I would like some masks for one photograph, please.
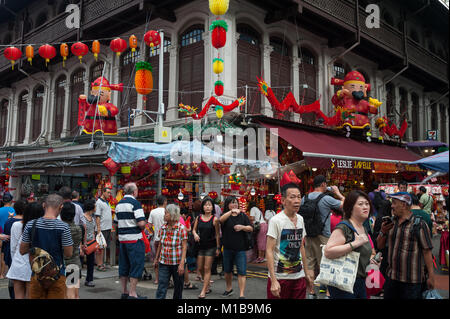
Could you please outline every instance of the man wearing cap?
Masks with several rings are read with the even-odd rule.
[[[392,200],[392,208],[393,218],[382,223],[381,230],[377,239],[378,248],[382,249],[388,244],[388,265],[387,276],[384,288],[385,292],[384,299],[421,299],[423,285],[425,281],[429,289],[434,289],[434,273],[432,257],[432,240],[427,224],[420,217],[414,216],[411,210],[412,200],[410,194],[406,192],[400,192],[388,195]],[[425,274],[425,266],[428,273],[428,280]]]
[[[87,98],[86,95],[79,95],[79,102],[78,125],[84,127],[83,132],[87,134],[95,134],[95,132],[100,131],[106,135],[117,135],[117,125],[115,117],[118,113],[118,108],[113,104],[109,102],[111,98],[111,90],[123,92],[123,84],[110,84],[107,79],[103,77],[99,77],[91,84],[92,88],[91,93]]]

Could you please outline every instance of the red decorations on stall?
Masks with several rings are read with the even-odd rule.
[[[212,191],[208,193],[208,195],[211,199],[215,200],[218,196],[218,193],[214,191]]]
[[[11,61],[12,66],[12,70],[14,70],[14,66],[15,62],[16,61],[21,58],[22,54],[21,50],[20,50],[17,48],[12,46],[10,47],[9,47],[4,50],[4,54],[5,58]]]
[[[221,103],[214,97],[210,97],[208,101],[203,108],[201,112],[197,114],[195,110],[197,109],[195,109],[190,106],[182,104],[179,104],[179,111],[181,112],[185,112],[194,119],[196,120],[201,119],[205,116],[207,112],[212,105],[221,106],[223,109],[223,113],[226,113],[231,111],[237,107],[239,107],[245,104],[246,99],[245,97],[241,97],[233,102],[232,104],[226,105],[225,105]]]
[[[295,113],[300,114],[308,113],[312,112],[318,114],[322,113],[323,114],[320,110],[320,99],[308,105],[299,105],[295,99],[294,95],[290,91],[281,103],[275,96],[272,90],[264,80],[257,77],[258,81],[258,86],[263,95],[265,95],[269,102],[275,109],[278,113],[278,117],[284,117],[283,112],[288,110]]]
[[[115,162],[110,158],[109,158],[102,163],[108,170],[111,176],[115,175],[115,173],[119,170],[120,166],[119,164]]]
[[[211,170],[205,162],[201,162],[200,164],[200,168],[201,172],[205,175],[208,175],[211,171]]]
[[[119,57],[121,53],[125,51],[127,48],[127,42],[124,40],[120,38],[115,38],[117,39],[112,40],[110,44],[110,49],[114,52],[115,52],[118,57]]]
[[[245,213],[247,210],[248,204],[247,199],[243,196],[238,199],[239,205],[239,207],[240,211]]]
[[[277,205],[281,205],[281,198],[282,198],[281,194],[276,194],[273,198],[277,203]]]
[[[165,196],[169,196],[169,192],[170,192],[168,188],[164,188],[161,190],[161,194]]]
[[[160,35],[157,31],[151,30],[147,32],[146,32],[144,36],[144,40],[146,44],[152,48],[152,52],[153,54],[154,48],[157,48],[161,43],[161,39]]]
[[[213,165],[213,169],[217,170],[220,175],[226,175],[230,174],[230,166],[233,164],[229,163],[214,163]]]
[[[282,187],[287,184],[289,183],[293,183],[298,185],[302,182],[301,181],[292,170],[289,173],[285,172],[281,180],[280,185]]]
[[[211,34],[212,46],[217,49],[224,47],[226,43],[226,33],[228,29],[228,27],[227,23],[223,20],[216,20],[214,21],[213,21],[210,27]]]
[[[80,62],[80,64],[82,63],[82,59],[84,55],[86,55],[89,51],[89,49],[87,45],[81,42],[76,42],[71,46],[71,50],[72,54],[73,54],[79,58]]]
[[[39,49],[38,52],[41,57],[45,59],[46,65],[47,67],[48,62],[53,58],[56,56],[56,49],[52,46],[48,44],[44,44],[46,45],[42,45]]]
[[[5,192],[8,192],[9,190],[9,180],[10,176],[9,171],[10,173],[10,168],[12,160],[11,158],[7,157],[7,162],[5,172],[6,170],[5,177]]]

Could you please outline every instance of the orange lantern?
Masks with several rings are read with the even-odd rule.
[[[112,40],[110,44],[110,47],[113,52],[116,52],[116,56],[120,56],[121,53],[126,50],[127,46],[127,45],[126,41],[120,38],[115,38],[117,39]]]
[[[18,48],[11,46],[13,47],[9,47],[4,50],[4,55],[6,59],[10,60],[12,65],[12,69],[14,70],[14,67],[15,61],[21,58],[22,54],[21,50],[18,49]]]
[[[63,67],[65,67],[65,60],[66,60],[69,53],[68,45],[66,43],[62,43],[60,46],[60,54],[63,58]]]
[[[136,62],[135,70],[136,68],[135,77],[135,86],[137,93],[138,93],[145,96],[146,95],[152,92],[153,86],[152,67],[149,62],[142,61],[137,63]]]
[[[76,42],[78,43],[74,43],[71,47],[71,51],[74,55],[78,56],[81,64],[82,62],[82,57],[88,53],[89,51],[88,46],[85,44],[81,42]]]
[[[30,64],[31,66],[32,64],[32,60],[34,56],[34,50],[33,46],[29,45],[26,48],[26,55],[27,59]]]
[[[99,51],[100,53],[100,42],[98,40],[94,40],[92,44],[92,52],[94,53],[94,57],[97,62]]]
[[[38,52],[41,57],[45,59],[46,63],[46,67],[50,60],[56,56],[56,49],[52,46],[48,44],[44,45],[43,45],[39,48]]]
[[[129,39],[129,45],[132,50],[132,52],[135,52],[138,44],[137,41],[137,37],[135,35],[131,35]]]

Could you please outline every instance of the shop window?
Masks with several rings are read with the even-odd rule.
[[[8,108],[8,100],[5,99],[1,101],[0,106],[0,148],[6,141],[7,126]]]
[[[56,81],[55,89],[56,95],[55,112],[54,123],[55,139],[59,139],[62,132],[64,117],[65,94],[66,81],[66,77],[62,74]]]
[[[79,130],[78,121],[78,97],[82,94],[87,94],[84,90],[85,80],[85,75],[86,71],[83,69],[79,69],[74,72],[72,76],[71,87],[71,104],[69,116],[69,136],[74,136],[78,135]]]
[[[204,25],[195,25],[186,30],[180,37],[181,48],[180,48],[178,64],[179,72],[179,84],[178,103],[180,103],[201,109],[204,96],[204,42],[202,37],[204,30]],[[180,113],[179,116],[184,118],[184,113]]]
[[[24,142],[26,125],[27,112],[28,106],[27,108],[28,100],[28,93],[29,92],[25,91],[19,96],[19,100],[18,113],[21,116],[18,116],[18,143],[21,144]]]
[[[119,110],[118,116],[120,120],[120,127],[128,127],[129,109],[137,108],[137,93],[134,87],[134,71],[135,65],[140,59],[141,55],[140,48],[136,48],[136,51],[132,52],[129,48],[121,57],[121,81],[124,85],[124,89],[121,93],[120,104],[117,106]],[[130,119],[130,125],[134,125],[134,120]]]
[[[160,46],[158,46],[158,48],[152,50],[150,47],[148,50],[149,53],[148,56],[150,58],[158,56],[159,58]],[[169,52],[169,48],[171,44],[171,39],[165,38],[164,41],[164,53],[168,53]],[[152,65],[153,67],[153,64]]]
[[[344,79],[346,74],[349,72],[350,72],[350,67],[346,64],[342,62],[338,61],[334,63],[333,68],[334,73],[334,77],[340,79]],[[341,86],[334,86],[334,90],[335,94],[338,90],[341,90]]]
[[[41,119],[43,115],[42,113],[43,109],[43,103],[44,93],[45,91],[43,86],[40,86],[35,89],[33,96],[32,115],[32,141],[35,141],[39,136],[41,132]]]
[[[404,122],[402,121],[408,118],[408,94],[407,92],[403,87],[399,88],[400,102],[400,115],[401,113],[400,123]]]
[[[261,107],[261,96],[256,88],[258,87],[257,78],[261,76],[261,65],[262,61],[260,43],[260,35],[252,26],[245,24],[237,24],[237,31],[239,34],[239,38],[237,46],[237,96],[246,96],[247,92],[247,113],[254,114],[260,113]],[[253,87],[256,89],[248,89],[246,93],[245,84],[249,87]]]
[[[270,39],[270,45],[272,46],[273,50],[273,52],[275,52],[283,56],[289,56],[290,50],[289,46],[288,45],[285,40],[286,39],[282,39],[274,37]]]

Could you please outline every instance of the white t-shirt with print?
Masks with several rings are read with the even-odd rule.
[[[284,210],[270,219],[267,235],[277,240],[274,251],[274,271],[277,279],[298,279],[305,276],[302,257],[300,251],[301,244],[303,239],[306,235],[306,231],[304,225],[303,217],[297,214],[297,225],[294,226],[293,222],[285,215]]]
[[[259,208],[255,207],[252,207],[250,211],[250,216],[253,216],[254,218],[254,223],[257,222],[261,223],[265,223],[265,221],[263,217],[262,213]]]

